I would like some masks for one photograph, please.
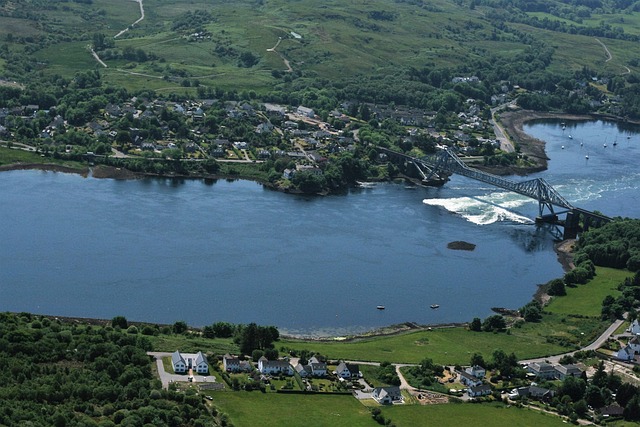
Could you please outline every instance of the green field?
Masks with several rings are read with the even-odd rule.
[[[36,153],[18,149],[12,149],[4,147],[0,147],[0,166],[5,165],[9,165],[19,163],[48,164],[53,164],[70,168],[76,169],[80,172],[86,169],[86,164],[79,162],[56,159],[51,157],[43,157],[39,154]]]
[[[510,335],[468,331],[463,328],[438,328],[430,331],[412,332],[386,337],[365,338],[347,342],[327,342],[288,340],[284,339],[277,345],[298,350],[306,349],[310,351],[318,352],[332,359],[362,360],[369,361],[390,361],[396,363],[418,363],[425,358],[430,358],[437,364],[468,364],[472,353],[481,353],[488,359],[496,349],[501,349],[508,353],[514,352],[518,358],[523,359],[564,352],[561,346],[547,343],[544,337],[531,335],[523,330],[514,329]]]
[[[560,417],[529,409],[522,409],[500,405],[449,404],[447,405],[434,405],[424,406],[414,405],[385,407],[381,410],[385,417],[399,427],[424,426],[455,426],[466,425],[500,427],[527,426],[559,426],[566,425]]]
[[[226,413],[235,427],[271,426],[276,427],[285,426],[290,427],[325,426],[337,427],[341,426],[348,427],[369,426],[373,427],[378,425],[372,418],[368,409],[362,405],[353,397],[349,395],[296,395],[276,393],[263,393],[255,392],[219,392],[213,393],[213,405],[221,412]]]
[[[585,316],[596,317],[600,316],[602,302],[607,295],[611,295],[615,298],[622,293],[616,288],[626,278],[634,275],[626,270],[619,270],[610,268],[598,267],[596,270],[596,275],[587,285],[579,285],[575,288],[567,287],[567,295],[564,297],[555,298],[544,310],[554,314],[564,315],[577,314]]]
[[[369,409],[351,396],[327,395],[290,395],[274,393],[244,392],[214,392],[212,403],[219,411],[225,413],[236,427],[251,426],[285,426],[289,427],[304,426],[374,426],[379,425],[372,419]],[[470,425],[488,425],[497,427],[526,426],[563,426],[561,418],[532,410],[513,407],[508,408],[501,405],[478,405],[464,404],[430,405],[423,406],[406,404],[382,408],[382,414],[397,426],[457,426],[466,422]]]

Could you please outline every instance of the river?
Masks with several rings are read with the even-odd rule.
[[[84,317],[110,318],[122,314],[130,320],[169,323],[181,320],[198,327],[220,321],[277,325],[283,333],[319,336],[349,334],[407,321],[428,324],[462,322],[491,314],[491,306],[518,308],[530,300],[538,285],[563,274],[553,249],[553,237],[545,230],[537,230],[530,219],[537,214],[537,202],[456,175],[442,188],[408,188],[403,184],[379,184],[371,189],[355,189],[342,196],[304,197],[270,191],[251,181],[214,181],[155,179],[121,181],[42,171],[14,171],[0,173],[0,310]],[[638,160],[640,149],[639,133],[602,122],[568,123],[564,131],[557,121],[529,124],[526,131],[548,142],[549,170],[539,174],[577,206],[615,216],[640,217]],[[447,242],[463,240],[477,245],[474,251],[448,250]]]

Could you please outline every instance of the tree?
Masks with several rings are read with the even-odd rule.
[[[476,317],[476,318],[473,319],[469,325],[469,329],[472,331],[480,332],[482,329],[482,324],[481,319]]]
[[[486,365],[482,355],[479,353],[474,353],[471,358],[470,361],[470,365],[473,366],[478,366],[485,367]]]
[[[563,381],[561,386],[559,387],[558,392],[559,396],[567,396],[572,402],[576,402],[583,398],[586,387],[585,381],[579,378],[576,378],[572,376],[567,376]]]
[[[566,291],[564,282],[560,279],[554,279],[549,282],[547,291],[548,295],[555,296],[562,296],[566,295]]]
[[[178,321],[173,324],[172,329],[175,334],[181,334],[187,331],[188,327],[186,323],[183,321]]]
[[[503,316],[499,315],[493,315],[486,318],[483,323],[482,326],[483,331],[489,332],[494,331],[502,331],[506,329],[506,322]]]
[[[117,316],[112,319],[111,324],[113,328],[118,327],[122,329],[127,329],[128,325],[128,323],[127,319],[123,316]]]

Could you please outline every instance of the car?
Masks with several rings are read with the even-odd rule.
[[[206,399],[211,401],[212,400],[213,400],[212,396],[208,395],[205,396]]]

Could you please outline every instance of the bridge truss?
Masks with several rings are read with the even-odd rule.
[[[537,200],[539,204],[539,216],[543,218],[546,207],[551,215],[555,215],[554,206],[570,210],[575,209],[572,205],[548,183],[544,179],[540,178],[516,183],[507,179],[469,167],[452,151],[445,149],[433,155],[425,157],[419,160],[426,169],[430,170],[437,177],[438,171],[450,174],[458,174],[514,192]]]

